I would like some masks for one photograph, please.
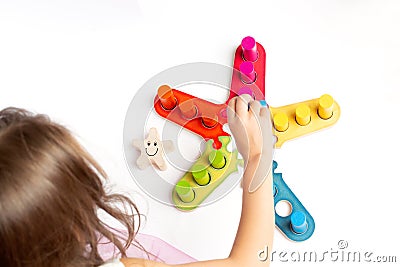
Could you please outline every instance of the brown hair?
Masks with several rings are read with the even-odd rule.
[[[96,266],[104,263],[97,250],[100,235],[115,244],[122,256],[126,256],[126,249],[134,241],[135,231],[134,215],[139,214],[136,206],[128,197],[118,194],[107,194],[103,187],[102,178],[106,178],[106,174],[90,155],[81,147],[73,136],[65,127],[53,122],[46,116],[33,114],[25,110],[9,108],[0,111],[0,266]],[[100,220],[96,214],[100,208],[124,225],[128,232],[128,236],[124,237]],[[116,207],[122,203],[122,209]],[[140,215],[138,222],[140,227]]]

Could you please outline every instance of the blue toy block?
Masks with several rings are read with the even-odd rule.
[[[268,107],[267,102],[265,100],[261,100],[259,101],[262,106],[267,107]]]
[[[279,216],[275,211],[275,221],[276,225],[286,237],[292,240],[297,242],[304,241],[311,237],[314,231],[315,227],[315,223],[313,218],[283,180],[282,173],[275,173],[275,170],[279,164],[275,161],[273,161],[273,175],[274,197],[274,205],[281,201],[287,201],[291,204],[292,208],[292,213],[285,217]]]

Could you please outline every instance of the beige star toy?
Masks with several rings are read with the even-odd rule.
[[[171,140],[161,141],[158,133],[156,128],[151,128],[147,137],[143,140],[137,139],[133,141],[133,146],[140,150],[141,153],[139,157],[136,162],[139,169],[143,169],[147,168],[151,164],[156,166],[163,171],[167,169],[167,165],[164,157],[164,153],[168,153],[174,150],[173,142]]]

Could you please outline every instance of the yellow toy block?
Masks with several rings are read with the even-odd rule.
[[[238,157],[237,149],[230,153],[227,149],[227,146],[231,140],[231,136],[219,136],[219,140],[222,144],[221,148],[218,150],[213,149],[213,140],[207,141],[205,151],[195,163],[189,171],[185,173],[183,177],[178,181],[172,193],[172,199],[178,209],[187,211],[192,210],[199,206],[228,176],[238,170],[237,166],[242,164]]]
[[[270,107],[274,128],[274,133],[277,137],[277,141],[275,145],[276,148],[280,148],[284,142],[330,126],[337,122],[340,116],[340,108],[330,95],[326,94],[319,98],[293,104],[281,107],[273,108],[275,107]]]

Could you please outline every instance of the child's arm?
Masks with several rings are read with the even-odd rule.
[[[270,261],[270,257],[265,261],[260,261],[257,253],[267,247],[268,249],[265,253],[271,252],[272,246],[275,223],[274,214],[274,205],[272,187],[272,179],[270,170],[272,162],[268,149],[273,149],[267,145],[272,143],[272,135],[271,128],[264,126],[271,122],[269,111],[265,108],[261,108],[260,103],[247,97],[233,98],[229,103],[230,110],[228,114],[229,125],[236,142],[239,151],[245,160],[246,166],[243,178],[243,196],[241,217],[235,241],[230,254],[228,258],[224,259],[205,261],[180,265],[182,267],[198,267],[202,266],[213,267],[238,267],[269,266]],[[170,265],[139,259],[121,259],[125,266],[166,267]],[[250,193],[248,189],[252,180],[261,181],[267,175],[266,179],[255,192]]]

